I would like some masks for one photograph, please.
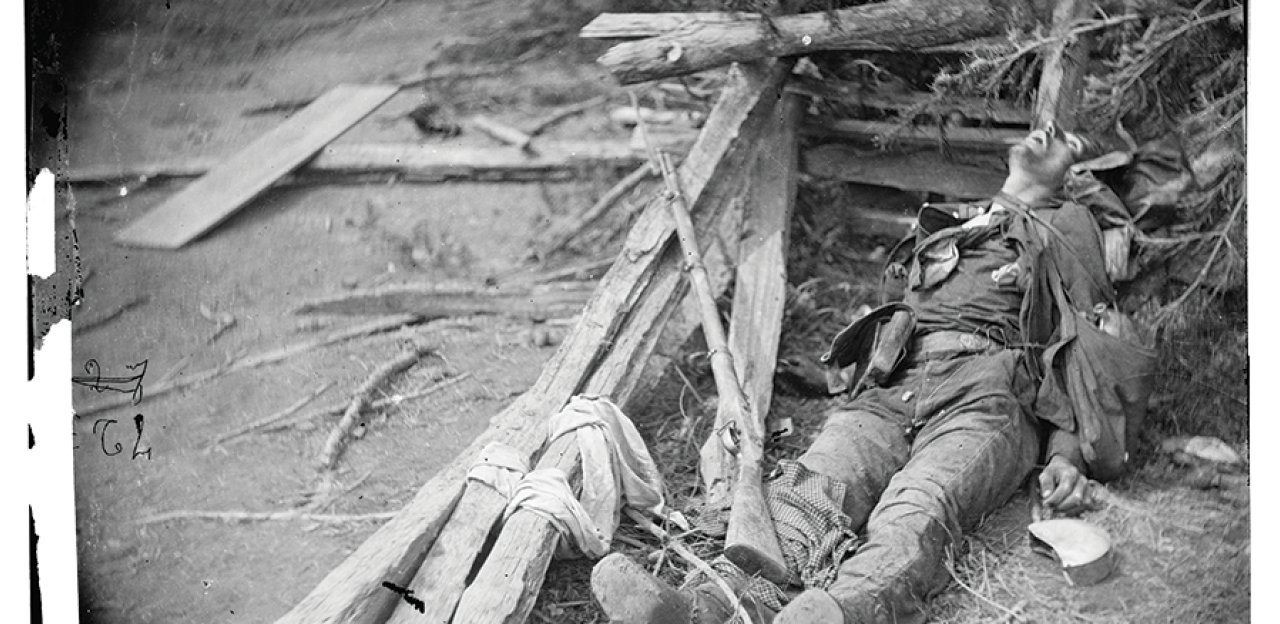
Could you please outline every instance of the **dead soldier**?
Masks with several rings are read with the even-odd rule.
[[[828,415],[824,428],[798,461],[783,461],[768,486],[768,504],[789,569],[786,589],[747,575],[721,556],[715,565],[754,620],[788,624],[916,622],[924,619],[924,603],[950,581],[944,565],[948,547],[1011,497],[1039,465],[1039,492],[1047,510],[1077,514],[1089,501],[1089,478],[1106,481],[1121,474],[1144,408],[1152,355],[1129,338],[1100,330],[1116,325],[1112,282],[1127,261],[1129,214],[1117,196],[1091,175],[1089,164],[1108,160],[1097,142],[1050,127],[1034,131],[1009,150],[1009,176],[994,200],[949,213],[925,206],[907,257],[887,270],[907,277],[901,300],[883,306],[839,334],[824,359],[852,386],[848,401]],[[596,584],[596,596],[613,621],[720,623],[734,615],[731,600],[707,579],[693,579],[676,595],[620,554],[602,561],[633,590],[620,597]]]

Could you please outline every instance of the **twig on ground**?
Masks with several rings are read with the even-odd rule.
[[[188,388],[234,371],[244,370],[282,361],[308,351],[365,336],[395,329],[402,326],[420,322],[424,319],[418,314],[403,314],[381,319],[332,332],[323,337],[295,344],[236,360],[224,365],[198,372],[179,380],[147,386],[146,395],[153,398],[174,390]],[[76,410],[81,417],[132,403],[132,396],[122,395]]]
[[[644,180],[654,175],[655,171],[650,163],[645,163],[629,174],[611,188],[587,210],[575,219],[572,227],[552,236],[541,254],[545,257],[558,250],[590,228],[606,213],[609,208],[629,193]]]
[[[371,396],[375,389],[394,375],[409,368],[428,353],[434,351],[434,347],[425,345],[415,345],[412,349],[408,350],[376,369],[357,390],[343,417],[331,432],[323,448],[318,464],[322,471],[332,470],[346,446],[347,439],[356,425],[362,411],[372,403]]]
[[[391,520],[399,512],[381,512],[365,514],[322,514],[293,511],[261,512],[179,510],[141,518],[133,521],[134,524],[148,525],[173,520],[197,519],[219,521],[231,523],[299,520],[320,523],[338,523]]]
[[[208,444],[210,448],[286,419],[293,415],[303,407],[318,397],[335,384],[332,380],[318,387],[310,393],[284,409],[264,418],[255,421],[233,431],[221,435]]]
[[[150,295],[146,294],[137,295],[96,318],[87,320],[78,324],[73,324],[75,334],[83,334],[102,326],[112,321],[130,309],[136,307],[149,303],[150,299]]]
[[[752,620],[736,594],[721,575],[706,561],[694,553],[677,537],[671,535],[663,528],[655,524],[640,512],[629,508],[625,510],[628,516],[640,526],[655,536],[680,557],[706,575],[725,595],[732,605],[733,609],[742,622],[750,623]]]
[[[396,395],[376,400],[369,404],[368,409],[375,410],[428,396],[471,377],[472,373],[468,372],[444,379],[427,387],[404,396]],[[276,431],[296,426],[302,423],[330,416],[334,416],[343,414],[350,402],[344,402],[327,406],[299,416],[276,423],[267,427],[264,431]]]
[[[527,133],[534,138],[552,126],[569,117],[583,112],[588,109],[603,103],[607,100],[607,96],[601,95],[573,104],[567,105],[553,111],[545,117],[533,124]]]

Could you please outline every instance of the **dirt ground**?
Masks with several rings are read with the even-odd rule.
[[[282,409],[329,381],[335,382],[312,406],[342,401],[372,371],[413,340],[438,345],[438,353],[397,380],[390,392],[405,394],[456,374],[470,377],[428,397],[390,409],[344,455],[338,477],[345,491],[327,511],[356,514],[395,511],[536,377],[555,344],[532,340],[528,322],[492,316],[434,321],[321,349],[269,366],[229,374],[180,392],[145,399],[137,406],[78,419],[75,469],[80,590],[84,622],[270,621],[286,612],[375,529],[374,521],[320,526],[297,522],[226,523],[198,520],[135,524],[139,518],[175,510],[280,511],[301,505],[316,486],[315,460],[333,419],[308,430],[258,434],[209,449],[217,435]],[[342,2],[323,0],[282,2],[117,2],[97,21],[82,63],[71,72],[70,158],[74,167],[226,156],[284,120],[285,114],[242,115],[246,109],[312,97],[339,83],[393,81],[423,72],[480,70],[511,61],[509,72],[405,90],[340,138],[340,142],[444,142],[420,135],[405,113],[426,102],[440,105],[446,120],[480,112],[520,126],[556,107],[606,93],[620,106],[627,98],[592,61],[604,44],[572,42],[578,26],[611,3],[597,0],[547,2],[486,0]],[[193,374],[241,357],[305,341],[368,318],[295,316],[299,302],[377,283],[482,284],[521,266],[530,242],[556,218],[582,210],[623,174],[600,170],[568,182],[322,185],[273,190],[196,242],[176,252],[120,248],[110,235],[181,187],[181,182],[153,184],[121,196],[119,186],[76,187],[76,228],[87,279],[76,322],[91,321],[140,296],[146,301],[73,339],[73,368],[95,358],[105,374],[125,374],[127,364],[148,360],[147,381]],[[1093,591],[1067,587],[1051,564],[1025,549],[1026,499],[1015,500],[956,553],[956,584],[935,604],[940,621],[1239,621],[1248,618],[1249,499],[1173,487],[1168,464],[1157,463],[1123,488],[1130,506],[1096,516],[1122,544],[1121,576]],[[536,621],[603,621],[583,583],[589,566],[556,564],[536,613]],[[599,107],[550,130],[552,137],[626,138]],[[404,243],[414,229],[453,243],[425,266],[415,264]],[[811,431],[820,424],[821,402],[781,396],[774,409],[796,413],[798,426]],[[668,425],[649,418],[638,423],[661,457],[689,443],[670,439]],[[655,415],[697,409],[676,385],[654,402]],[[202,309],[234,315],[237,324],[217,338]],[[90,405],[101,397],[76,387],[76,406]],[[491,143],[469,133],[448,140],[458,145]],[[100,418],[116,419],[103,442]],[[145,428],[138,436],[132,418],[143,413]],[[131,458],[135,441],[151,456]],[[803,262],[829,262],[819,250]],[[628,528],[634,540],[653,541]],[[673,492],[690,484],[673,479]]]

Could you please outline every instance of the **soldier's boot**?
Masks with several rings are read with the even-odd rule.
[[[597,601],[611,622],[619,624],[722,624],[730,619],[734,612],[734,605],[715,582],[705,582],[687,589],[676,590],[658,579],[621,553],[613,553],[598,562],[592,571],[592,589]],[[758,624],[771,622],[774,612],[766,607],[758,606],[748,598],[741,598],[743,606],[751,617],[751,621]],[[722,576],[736,595],[746,590],[745,575],[726,574]]]

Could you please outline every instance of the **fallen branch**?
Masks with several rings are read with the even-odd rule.
[[[130,309],[147,304],[150,300],[150,295],[146,294],[137,295],[96,318],[87,320],[78,324],[73,324],[74,329],[74,333],[83,334],[102,326],[112,321]]]
[[[324,337],[246,357],[217,368],[204,370],[174,381],[147,386],[145,396],[154,398],[175,390],[188,388],[232,372],[254,368],[264,365],[279,362],[308,351],[361,337],[394,329],[422,321],[420,315],[402,314],[373,321],[333,332]],[[86,416],[110,409],[130,404],[133,397],[126,395],[120,395],[76,410],[77,415]]]
[[[211,511],[179,510],[141,518],[133,521],[134,524],[146,525],[175,520],[186,520],[191,519],[210,520],[233,523],[273,521],[305,521],[330,524],[371,521],[383,521],[392,519],[398,512],[381,512],[365,514],[325,514],[294,511],[260,512],[236,511]]]
[[[554,110],[546,116],[531,125],[528,134],[535,137],[539,135],[552,126],[569,117],[583,112],[590,108],[601,104],[607,101],[607,96],[601,95],[577,103],[564,106]]]
[[[206,447],[212,447],[260,429],[287,419],[293,415],[303,407],[318,397],[335,384],[331,381],[318,387],[310,393],[284,409],[271,415],[248,424],[235,430],[221,435],[209,443]]]
[[[370,411],[374,411],[431,395],[467,379],[473,376],[469,371],[437,382],[425,388],[406,395],[395,395],[376,400],[370,403],[366,409]],[[296,426],[302,423],[334,416],[342,415],[349,405],[349,401],[330,405],[293,418],[288,419],[264,427],[265,432],[276,431]]]
[[[533,136],[518,129],[502,123],[483,115],[476,115],[469,120],[468,124],[474,129],[499,141],[532,155],[536,155],[536,151],[532,149],[531,144]]]
[[[413,349],[407,351],[376,369],[357,390],[343,417],[330,434],[322,450],[318,463],[321,470],[328,471],[334,468],[347,443],[347,439],[354,428],[362,411],[370,404],[373,391],[395,374],[407,369],[428,353],[434,351],[434,347],[423,345],[416,345]]]
[[[590,298],[595,286],[593,282],[526,288],[442,288],[429,286],[403,285],[362,291],[306,302],[294,310],[294,314],[370,314],[411,313],[429,319],[476,315],[500,315],[512,318],[541,319],[574,316]]]
[[[544,258],[561,249],[568,243],[593,226],[598,219],[603,216],[612,205],[628,194],[643,181],[655,173],[651,165],[646,162],[616,184],[603,195],[587,210],[574,220],[570,228],[552,234],[541,253]]]

